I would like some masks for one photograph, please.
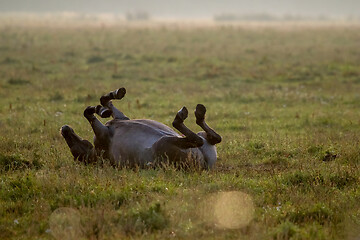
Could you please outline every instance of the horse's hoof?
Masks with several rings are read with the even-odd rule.
[[[92,106],[88,106],[84,111],[84,116],[87,118],[94,114],[96,112],[96,108]]]
[[[205,118],[206,108],[203,104],[199,104],[196,106],[195,115],[197,124],[198,122],[202,122]]]
[[[185,106],[181,108],[178,112],[176,116],[176,118],[181,119],[179,120],[184,121],[188,116],[188,111],[186,107]]]
[[[126,92],[126,89],[122,87],[122,88],[117,89],[115,92],[114,99],[121,99],[125,96]]]

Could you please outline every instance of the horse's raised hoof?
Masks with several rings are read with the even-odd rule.
[[[115,92],[114,99],[119,99],[119,100],[123,98],[124,97],[126,93],[126,89],[122,87],[122,88],[117,89]]]
[[[73,130],[70,126],[67,125],[64,125],[60,130],[61,135],[65,138],[70,134],[75,132]]]
[[[104,118],[108,118],[112,115],[112,111],[111,110],[100,105],[98,105],[95,110],[96,110],[96,112],[100,117]]]
[[[89,118],[90,117],[96,112],[96,108],[92,106],[88,106],[84,111],[84,114],[85,118]]]
[[[126,93],[126,89],[124,88],[120,88],[107,94],[102,96],[100,99],[100,102],[102,106],[106,107],[109,101],[114,99],[118,99],[118,100],[122,99],[125,95]]]
[[[196,123],[198,123],[198,124],[205,120],[206,107],[202,104],[198,104],[196,107],[195,114],[196,119]]]
[[[178,121],[182,123],[188,116],[188,111],[186,107],[185,106],[181,108],[178,112],[175,118],[175,121]]]

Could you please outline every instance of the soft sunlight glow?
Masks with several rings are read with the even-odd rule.
[[[252,200],[251,196],[245,193],[236,191],[232,191],[230,192],[221,192],[210,195],[205,201],[203,205],[204,207],[201,214],[206,222],[213,224],[218,228],[231,229],[238,229],[246,226],[250,223],[253,218],[254,210],[253,200]]]

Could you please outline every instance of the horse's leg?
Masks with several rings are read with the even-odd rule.
[[[97,114],[101,117],[103,118],[107,118],[113,115],[113,114],[112,110],[106,107],[104,107],[100,105],[96,106],[95,110],[96,114]]]
[[[186,119],[188,115],[188,111],[186,107],[184,107],[178,111],[172,124],[174,128],[175,128],[183,134],[185,135],[185,138],[178,138],[179,146],[180,147],[184,146],[183,148],[201,147],[203,144],[203,139],[195,133],[186,127],[183,122]]]
[[[222,139],[220,135],[216,133],[213,129],[208,126],[205,121],[205,117],[206,109],[204,105],[200,104],[199,103],[196,107],[195,113],[196,119],[196,123],[204,130],[206,134],[204,134],[207,141],[212,145],[214,145],[220,143]]]
[[[88,120],[95,134],[95,136],[94,143],[97,150],[107,150],[110,142],[111,132],[111,131],[108,127],[103,125],[94,115],[95,111],[96,113],[96,108],[91,106],[90,106],[85,109],[84,113],[84,117]]]
[[[181,151],[182,149],[195,148],[201,147],[204,143],[202,138],[193,132],[185,126],[183,122],[187,118],[188,114],[186,107],[183,107],[177,114],[172,124],[175,128],[185,135],[185,137],[170,136],[164,136],[160,138],[157,142],[155,142],[152,148],[155,155],[166,155],[170,158],[175,158],[175,155],[181,156],[181,154],[188,154],[184,151]]]
[[[127,120],[129,120],[129,118],[123,113],[115,107],[112,103],[112,101],[110,101],[107,103],[107,107],[112,111],[112,115],[114,119]]]
[[[79,160],[79,161],[87,163],[92,162],[96,160],[96,157],[93,145],[88,141],[81,138],[76,134],[72,128],[67,125],[64,125],[61,129],[61,134],[64,138],[66,142],[69,147],[71,152],[74,157],[74,160]]]
[[[108,94],[103,95],[100,99],[100,101],[101,105],[106,106],[107,103],[111,100],[116,99],[120,100],[124,97],[126,93],[126,89],[124,88],[120,88],[116,90],[108,93]]]
[[[195,150],[193,151],[189,149],[193,148],[197,148],[201,147],[204,143],[203,139],[199,136],[186,127],[183,122],[187,118],[188,114],[186,107],[183,107],[177,114],[172,124],[175,128],[185,135],[185,137],[170,136],[165,136],[161,137],[158,141],[153,144],[152,149],[154,160],[162,162],[165,160],[169,161],[173,163],[179,164],[179,166],[189,166],[194,164],[203,167],[205,166],[204,160],[203,156],[200,156],[198,151]]]
[[[123,113],[119,110],[113,105],[111,100],[116,99],[120,100],[121,99],[125,96],[126,92],[126,89],[124,88],[120,88],[107,94],[102,96],[100,99],[100,102],[103,107],[109,109],[112,113],[112,115],[114,119],[129,120],[129,118]]]
[[[191,143],[185,138],[166,136],[164,136],[154,143],[151,149],[152,150],[153,160],[154,162],[150,164],[169,163],[175,163],[177,167],[194,166],[200,166],[201,168],[205,167],[205,164],[203,155],[199,155],[199,152],[192,149],[195,145]]]

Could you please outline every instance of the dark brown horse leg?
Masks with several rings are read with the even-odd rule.
[[[164,136],[154,143],[152,147],[153,155],[154,153],[155,164],[160,163],[164,163],[167,161],[171,163],[175,163],[175,166],[182,168],[185,167],[196,166],[202,168],[206,166],[204,159],[196,155],[196,151],[184,151],[184,149],[196,148],[201,147],[204,143],[203,138],[193,132],[185,126],[183,122],[187,118],[188,114],[186,107],[183,107],[177,114],[172,124],[176,129],[182,133],[186,137],[168,136]]]
[[[212,145],[214,145],[220,143],[222,139],[220,135],[216,133],[213,129],[208,126],[205,121],[205,117],[206,109],[204,105],[200,104],[199,103],[196,107],[195,113],[196,119],[196,123],[205,131],[206,135],[206,140]]]
[[[104,107],[100,105],[96,106],[95,110],[96,114],[97,114],[101,117],[103,118],[107,118],[111,116],[114,113],[111,110],[111,109]]]
[[[64,125],[61,129],[61,134],[64,138],[74,158],[74,160],[78,160],[85,163],[89,163],[95,161],[96,161],[96,157],[93,145],[88,141],[83,139],[77,135],[71,127],[67,125]]]
[[[118,100],[122,99],[125,95],[126,93],[126,89],[124,88],[120,88],[116,90],[108,93],[109,94],[104,95],[100,98],[100,102],[102,106],[107,107],[107,103],[112,100],[114,99],[118,99]]]
[[[94,115],[95,111],[96,113],[96,109],[97,108],[90,106],[85,109],[84,113],[84,117],[88,120],[95,134],[95,141],[94,143],[96,148],[107,150],[110,140],[110,131],[108,127],[103,125]]]
[[[183,122],[187,118],[188,114],[188,111],[186,107],[184,107],[178,111],[172,124],[174,128],[175,128],[183,134],[185,135],[185,138],[175,138],[172,140],[174,145],[175,144],[177,143],[181,148],[188,148],[201,147],[203,144],[203,139],[195,133],[186,127]]]
[[[107,94],[102,96],[100,99],[100,102],[104,109],[108,109],[111,111],[111,115],[112,115],[114,119],[129,120],[129,118],[123,113],[119,110],[113,105],[111,100],[116,99],[120,100],[121,99],[125,96],[126,92],[126,89],[124,88],[120,88]],[[105,110],[103,111],[106,112]]]

